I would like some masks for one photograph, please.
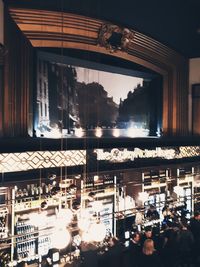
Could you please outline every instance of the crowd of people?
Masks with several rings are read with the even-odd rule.
[[[189,221],[185,220],[181,220],[178,222],[165,222],[162,226],[146,227],[143,232],[135,231],[132,235],[128,247],[125,247],[123,243],[115,237],[111,237],[106,241],[108,245],[102,253],[94,244],[85,244],[82,246],[81,253],[82,260],[81,267],[103,267],[107,266],[112,267],[183,267],[200,267],[200,212],[197,211]]]

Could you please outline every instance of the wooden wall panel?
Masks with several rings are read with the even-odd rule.
[[[32,112],[32,103],[33,75],[33,51],[34,49],[28,40],[17,26],[10,16],[7,10],[5,10],[4,15],[4,24],[5,30],[4,43],[7,51],[6,55],[4,59],[4,83],[3,92],[1,92],[4,104],[3,111],[1,114],[1,119],[2,123],[0,131],[2,136],[6,137],[23,136],[27,136],[30,128],[32,128],[32,120],[30,120]]]

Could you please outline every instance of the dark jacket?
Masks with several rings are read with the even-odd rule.
[[[90,266],[94,267],[98,267],[98,260],[97,253],[97,249],[94,245],[90,244],[85,244],[87,245],[82,245],[81,250],[81,267],[90,267]]]
[[[134,242],[130,241],[129,247],[128,251],[129,249],[129,256],[130,266],[134,267],[137,266],[138,266],[138,262],[140,257],[141,252],[141,248],[140,244],[132,243]]]
[[[113,267],[120,267],[122,266],[123,258],[122,259],[123,255],[123,249],[124,249],[122,245],[119,243],[117,244],[112,247],[110,247],[107,253],[106,262],[107,262],[106,266]]]
[[[190,252],[192,250],[194,241],[193,235],[192,235],[191,231],[190,231],[186,229],[182,230],[181,230],[178,236],[178,247],[179,251],[184,253],[185,252]]]
[[[193,235],[195,242],[198,242],[196,243],[200,244],[200,221],[199,221],[194,218],[193,217],[190,221],[190,229]]]
[[[142,253],[141,253],[138,264],[138,267],[161,267],[163,266],[161,262],[161,260],[157,252],[155,252],[151,255],[146,255]]]

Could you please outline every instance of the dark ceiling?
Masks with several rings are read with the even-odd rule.
[[[116,24],[132,28],[149,36],[167,45],[187,57],[200,57],[200,0],[166,0],[125,0],[121,1],[115,0],[18,0],[3,0],[9,6],[31,8],[64,11],[106,20]]]

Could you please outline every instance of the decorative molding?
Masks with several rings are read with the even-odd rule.
[[[69,166],[75,166],[82,165],[86,164],[86,150],[70,150],[66,151],[37,151],[33,152],[11,153],[4,153],[0,154],[0,173],[14,172],[25,171],[37,169],[49,168]]]
[[[130,47],[130,44],[133,43],[135,32],[127,28],[123,28],[116,25],[111,24],[107,23],[103,23],[101,27],[99,33],[98,39],[98,43],[99,45],[104,47],[112,53],[117,51],[118,50],[124,51],[127,52]]]

